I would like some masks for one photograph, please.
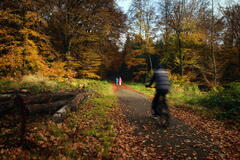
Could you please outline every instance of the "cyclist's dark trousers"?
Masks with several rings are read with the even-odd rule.
[[[158,106],[160,96],[163,100],[163,104],[164,102],[166,107],[167,106],[166,101],[166,94],[167,94],[169,90],[165,89],[156,89],[156,93],[152,101],[152,108],[154,112],[153,114],[156,115],[157,111],[156,113],[156,109]]]

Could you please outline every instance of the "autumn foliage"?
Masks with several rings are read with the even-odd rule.
[[[125,17],[112,0],[97,2],[93,0],[85,2],[79,1],[64,1],[60,3],[53,1],[24,1],[20,0],[16,1],[9,1],[5,0],[0,2],[0,11],[1,15],[0,22],[0,33],[1,37],[0,56],[0,64],[1,76],[9,76],[14,77],[28,74],[41,73],[47,76],[72,76],[94,78],[100,78],[106,75],[106,69],[110,65],[105,61],[111,61],[111,55],[118,51],[116,44],[120,34],[123,30],[124,26],[123,22]],[[110,49],[104,49],[109,46],[113,47]]]

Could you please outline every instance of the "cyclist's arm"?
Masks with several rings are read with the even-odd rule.
[[[154,74],[151,79],[149,84],[145,86],[150,87],[152,87],[150,86],[154,83],[155,79],[155,74]]]

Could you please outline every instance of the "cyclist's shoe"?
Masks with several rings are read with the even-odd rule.
[[[152,119],[157,119],[158,118],[157,115],[153,114],[152,117]]]

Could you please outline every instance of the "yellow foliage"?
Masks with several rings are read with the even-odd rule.
[[[28,63],[26,64],[28,68],[30,67],[33,72],[34,70],[34,72],[39,70],[47,66],[47,65],[42,56],[37,53],[39,53],[38,48],[35,43],[31,40],[27,39],[25,39],[24,48],[24,52],[26,52],[22,54],[26,54],[24,56],[24,60]]]
[[[49,37],[40,33],[33,28],[32,25],[38,25],[38,22],[43,21],[40,17],[37,12],[27,11],[25,15],[21,16],[9,9],[0,10],[0,22],[4,24],[4,26],[0,28],[0,40],[4,42],[3,44],[0,44],[0,52],[4,54],[0,58],[0,65],[1,75],[6,76],[14,76],[17,74],[24,74],[35,73],[39,71],[47,71],[44,73],[48,73],[52,72],[48,60],[56,58],[56,54],[54,50],[50,47]],[[63,67],[61,71],[57,71],[53,74],[59,75],[65,71]]]
[[[81,76],[83,77],[95,79],[101,79],[101,77],[95,73],[93,72],[88,71],[90,70],[83,70],[81,71],[80,72]]]
[[[55,61],[57,62],[52,62],[50,67],[44,68],[43,69],[38,71],[40,73],[45,76],[52,77],[74,77],[76,76],[76,72],[73,71],[69,69],[65,69],[66,65],[66,63],[61,61]]]
[[[206,43],[207,37],[207,35],[201,32],[195,32],[191,33],[185,34],[182,36],[183,41],[185,41],[185,43],[190,43],[196,45],[204,45],[202,44]]]
[[[103,62],[102,61],[101,57],[93,50],[89,49],[89,50],[82,53],[81,54],[78,63],[79,63],[79,67],[78,74],[83,77],[90,78],[94,78],[98,79],[101,78],[99,74],[100,68]]]
[[[38,13],[36,12],[32,12],[28,11],[25,16],[27,19],[31,18],[36,19],[38,17]]]
[[[38,32],[35,31],[31,29],[25,28],[22,29],[18,32],[24,35],[29,35],[29,34],[40,39],[45,40],[48,38],[47,36],[43,35]]]
[[[22,17],[16,14],[12,14],[11,15],[10,10],[0,10],[0,16],[1,14],[0,19],[0,21],[6,20],[10,22],[11,23],[15,23],[19,24],[23,23],[23,20],[20,18]]]
[[[20,47],[16,47],[15,49],[11,49],[9,53],[0,57],[0,68],[1,72],[3,70],[7,70],[14,69],[22,67],[23,61],[23,59],[20,53],[18,52],[23,49]]]
[[[190,77],[191,76],[187,75],[182,76],[178,74],[172,74],[170,71],[169,73],[169,77],[170,81],[177,83],[178,82],[184,82],[185,83],[190,81]]]
[[[185,21],[183,21],[183,25],[184,31],[182,35],[181,36],[181,40],[183,40],[186,44],[203,45],[203,44],[207,42],[206,41],[208,37],[208,35],[206,35],[206,32],[199,30],[201,29],[197,26],[198,24],[198,20],[196,19],[189,19]]]

